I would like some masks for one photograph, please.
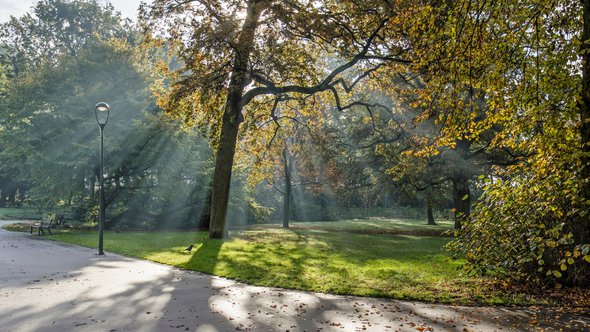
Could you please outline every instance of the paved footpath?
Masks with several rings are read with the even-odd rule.
[[[339,296],[251,286],[222,278],[199,273],[180,270],[163,265],[108,253],[104,256],[95,256],[95,250],[53,242],[30,234],[10,232],[0,229],[0,331],[235,331],[514,331],[590,331],[590,312],[587,307],[582,313],[565,313],[551,309],[461,307],[348,296]],[[0,226],[11,222],[0,220]]]

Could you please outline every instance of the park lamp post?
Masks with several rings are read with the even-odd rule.
[[[109,116],[109,112],[110,108],[108,104],[103,102],[101,102],[95,105],[95,114],[97,122],[100,128],[100,163],[99,186],[100,196],[99,215],[98,230],[99,228],[98,247],[98,255],[104,255],[103,248],[103,231],[105,220],[105,210],[104,187],[104,177],[103,173],[104,169],[104,151],[103,147],[104,127],[106,126]]]

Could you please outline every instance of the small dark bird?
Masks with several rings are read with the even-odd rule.
[[[185,249],[183,250],[186,251],[191,252],[193,248],[194,245],[192,244],[190,245]]]

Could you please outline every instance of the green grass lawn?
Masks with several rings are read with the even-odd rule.
[[[453,229],[454,225],[453,221],[447,220],[436,220],[437,225],[427,225],[426,220],[416,219],[392,218],[372,217],[367,219],[349,219],[334,221],[297,222],[291,222],[290,227],[297,229],[318,229],[332,231],[357,232],[376,233],[398,233],[442,232]]]
[[[339,294],[347,294],[463,304],[510,304],[525,303],[524,297],[515,295],[503,295],[485,286],[484,280],[463,275],[459,268],[461,261],[451,261],[449,255],[441,249],[451,239],[438,237],[396,236],[343,233],[314,230],[256,229],[232,232],[229,240],[210,240],[205,232],[106,232],[104,246],[106,251],[150,260],[183,268],[231,278],[251,284]],[[47,238],[96,248],[97,232],[65,231]],[[184,248],[191,243],[196,245],[192,253],[184,252]]]
[[[0,219],[6,220],[19,219],[40,219],[40,215],[35,209],[31,208],[0,208]]]

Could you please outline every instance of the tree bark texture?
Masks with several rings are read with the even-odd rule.
[[[427,215],[428,225],[436,225],[436,223],[433,215],[433,211],[432,204],[429,202],[427,202],[426,211],[427,209]]]
[[[202,230],[208,229],[210,228],[211,212],[212,191],[212,187],[209,187],[206,194],[205,199],[199,219],[197,224],[199,229],[204,229]]]
[[[283,195],[283,228],[289,228],[290,213],[291,197],[292,183],[291,185],[292,175],[291,158],[290,158],[287,145],[286,144],[283,150],[284,171],[285,189]]]
[[[265,2],[258,0],[249,0],[247,6],[246,17],[237,43],[235,47],[235,54],[229,87],[223,115],[219,144],[217,151],[212,190],[211,211],[211,219],[209,233],[209,238],[223,238],[226,234],[225,226],[234,155],[236,147],[238,131],[241,120],[241,109],[244,89],[248,79],[246,70],[248,66],[250,55],[254,45],[254,37]]]

